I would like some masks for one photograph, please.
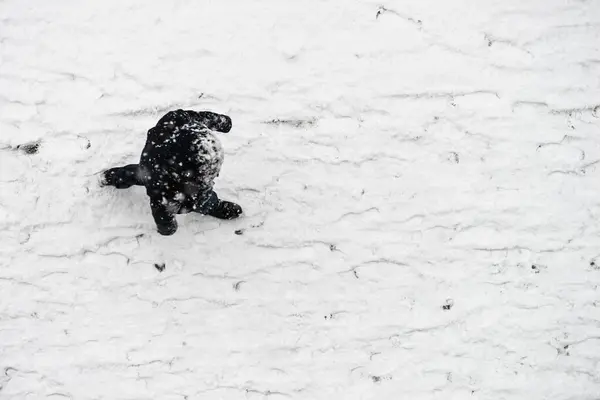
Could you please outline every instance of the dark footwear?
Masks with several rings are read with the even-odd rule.
[[[215,217],[220,219],[229,220],[237,218],[241,215],[243,211],[241,207],[237,204],[232,202],[226,201],[220,201],[219,203],[208,215]]]
[[[128,188],[129,186],[123,184],[122,179],[121,180],[119,172],[121,168],[117,167],[118,168],[112,168],[107,170],[102,173],[100,181],[100,186],[113,186],[119,188]]]
[[[124,167],[118,167],[112,168],[102,172],[100,179],[100,186],[113,186],[119,189],[126,189],[132,186],[141,184],[137,176],[137,165],[132,165]]]
[[[114,174],[111,170],[107,170],[100,173],[100,176],[98,181],[101,187],[108,186],[114,186]]]

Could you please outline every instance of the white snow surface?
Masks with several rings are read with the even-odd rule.
[[[3,0],[0,9],[0,399],[183,399],[501,399],[600,400],[600,124],[600,0],[397,0],[245,0],[111,0],[95,1]],[[232,116],[233,130],[220,136],[227,156],[215,187],[221,198],[241,203],[246,215],[237,221],[222,221],[194,214],[179,216],[179,231],[171,238],[157,234],[143,187],[121,190],[97,186],[99,170],[138,161],[147,131],[167,111],[179,108],[214,111]],[[39,153],[28,155],[14,147],[39,139]],[[166,264],[161,273],[153,264]]]

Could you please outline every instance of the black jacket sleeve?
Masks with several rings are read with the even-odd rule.
[[[220,132],[226,133],[230,131],[232,127],[232,121],[229,116],[206,111],[197,112],[192,110],[179,110],[169,112],[158,121],[157,126],[171,125],[174,126],[181,126],[189,122],[196,122],[205,125],[208,129]]]
[[[174,234],[177,230],[178,226],[175,216],[167,210],[166,206],[162,203],[162,198],[157,196],[150,197],[150,202],[152,213],[154,219],[159,233],[166,236]]]
[[[232,127],[232,121],[230,117],[225,115],[206,111],[198,112],[191,112],[195,114],[195,119],[199,121],[207,127],[208,129],[224,133],[228,133]]]

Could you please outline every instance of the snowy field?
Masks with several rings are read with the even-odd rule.
[[[382,2],[367,0],[239,0],[119,1],[7,0],[0,2],[0,399],[192,400],[197,399],[361,399],[600,400],[600,2],[596,0],[414,0]],[[221,135],[227,158],[215,188],[221,197],[242,204],[245,217],[226,222],[198,215],[178,216],[179,231],[169,238],[157,234],[143,187],[120,191],[97,186],[98,171],[138,160],[147,132],[168,109],[212,110],[233,117],[233,131]]]

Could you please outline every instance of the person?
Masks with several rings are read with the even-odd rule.
[[[146,143],[141,155],[139,163],[109,169],[103,172],[100,182],[102,186],[113,186],[119,189],[125,189],[135,185],[144,186],[150,199],[150,208],[159,233],[163,235],[173,235],[178,227],[175,215],[194,212],[222,219],[233,219],[242,215],[242,207],[232,202],[220,200],[213,189],[214,179],[219,176],[224,157],[224,151],[214,131],[228,133],[232,127],[231,118],[225,115],[204,111],[200,112],[180,109],[166,113],[148,132]]]

